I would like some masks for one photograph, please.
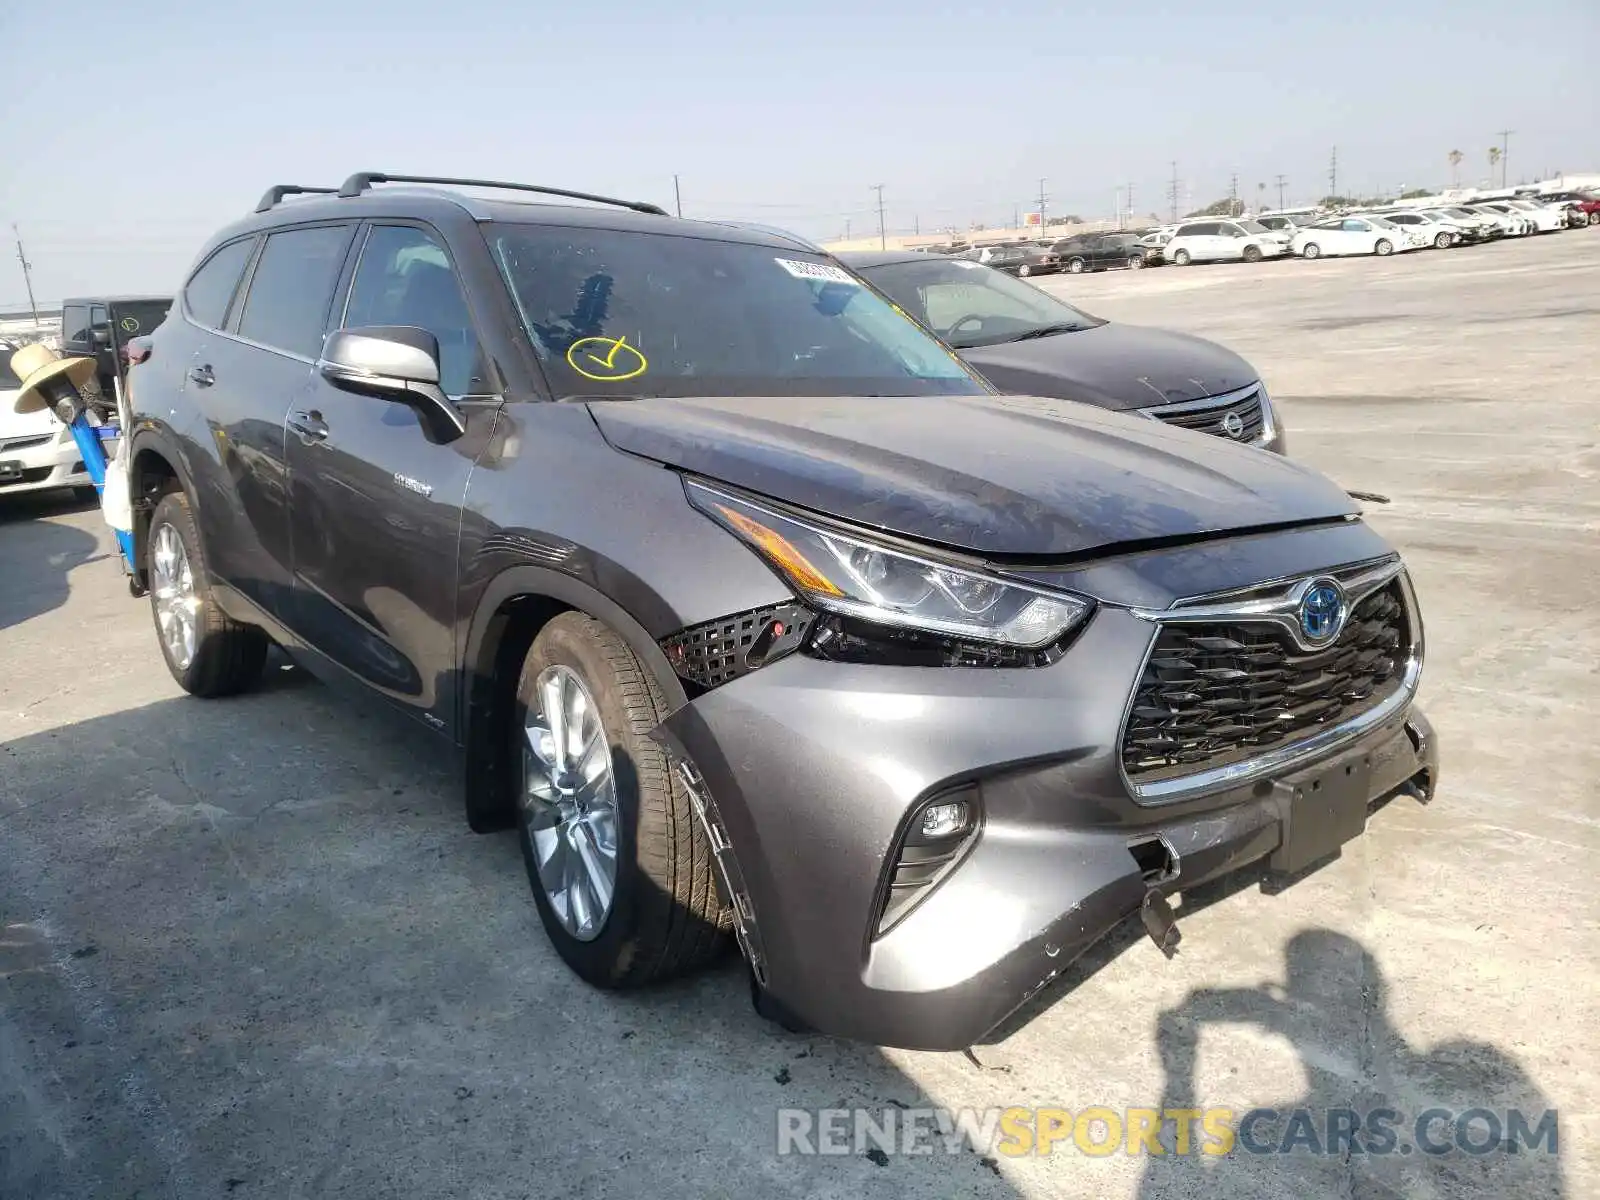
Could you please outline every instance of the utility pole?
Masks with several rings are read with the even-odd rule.
[[[1131,181],[1126,185],[1125,202],[1125,208],[1130,224],[1134,221],[1134,186]]]
[[[1509,130],[1502,130],[1499,135],[1502,139],[1501,167],[1502,171],[1502,178],[1501,185],[1503,189],[1507,185],[1509,138],[1515,131]]]
[[[846,217],[845,224],[845,232],[844,236],[845,240],[849,240],[851,236],[851,218]]]
[[[1175,223],[1178,219],[1179,190],[1178,163],[1174,160],[1171,164],[1172,171],[1171,180],[1168,191],[1168,196],[1170,203],[1170,220]]]
[[[920,237],[920,216],[916,215],[914,218],[914,235]]]
[[[23,273],[30,306],[35,326],[39,325],[39,316],[33,290],[31,284],[31,265],[26,258],[18,226],[14,222],[13,229],[16,236],[17,256]]]
[[[1014,213],[1013,228],[1021,230],[1022,225],[1019,204],[1014,204]]]
[[[680,219],[682,215],[681,194],[678,175],[674,173],[674,189],[676,214]]]
[[[1278,190],[1279,200],[1279,209],[1282,210],[1285,205],[1285,197],[1286,177],[1282,174],[1276,175],[1276,185]]]
[[[1045,178],[1040,177],[1039,182],[1039,230],[1041,238],[1045,237],[1047,224],[1046,217],[1046,209],[1047,197],[1045,191]]]
[[[1230,184],[1228,216],[1235,217],[1239,215],[1238,186],[1238,173],[1233,173],[1230,178]]]
[[[885,210],[883,196],[884,184],[872,185],[877,194],[878,200],[878,210],[880,230],[880,250],[886,249],[886,237]]]
[[[1337,147],[1335,146],[1332,151],[1329,174],[1329,197],[1338,197],[1337,182],[1337,172],[1338,168]]]

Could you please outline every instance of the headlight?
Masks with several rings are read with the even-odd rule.
[[[995,577],[912,555],[832,530],[813,526],[745,499],[690,480],[686,484],[690,502],[752,547],[808,602],[822,610],[863,621],[958,639],[1026,649],[1040,648],[1055,642],[1089,615],[1091,604],[1079,598],[1004,582]]]

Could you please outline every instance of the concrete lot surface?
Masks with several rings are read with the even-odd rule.
[[[968,1057],[896,1052],[777,1032],[754,1017],[737,964],[642,995],[600,995],[565,970],[541,932],[513,837],[469,834],[451,767],[395,718],[347,706],[297,670],[276,669],[260,693],[212,704],[181,697],[161,665],[146,606],[127,597],[99,513],[46,498],[0,504],[0,1197],[414,1197],[1097,1197],[1515,1197],[1596,1195],[1600,1128],[1600,932],[1592,866],[1600,857],[1600,399],[1600,230],[1515,243],[1374,260],[1198,267],[1044,281],[1102,316],[1213,335],[1259,365],[1289,425],[1292,451],[1347,486],[1391,495],[1369,518],[1407,553],[1429,625],[1423,700],[1440,734],[1446,770],[1436,804],[1392,803],[1341,859],[1277,897],[1237,888],[1185,918],[1183,951],[1171,963],[1135,931],[1111,940],[1002,1039]],[[1412,1117],[1428,1108],[1559,1109],[1560,1154],[1091,1156],[1064,1139],[1050,1156],[776,1156],[778,1108],[952,1106],[1371,1108],[1382,1103]]]

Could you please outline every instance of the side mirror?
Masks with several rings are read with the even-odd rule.
[[[466,432],[465,418],[440,387],[439,346],[434,335],[420,328],[404,326],[378,326],[335,331],[327,336],[317,368],[325,380],[343,390],[402,403],[416,410],[431,440],[448,443]]]
[[[109,348],[112,343],[110,330],[103,326],[96,326],[91,331],[91,340],[95,347],[102,349]]]

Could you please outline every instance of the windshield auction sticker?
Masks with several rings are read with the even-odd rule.
[[[861,283],[842,268],[829,264],[780,258],[773,260],[791,275],[803,279],[846,284],[859,287]]]

